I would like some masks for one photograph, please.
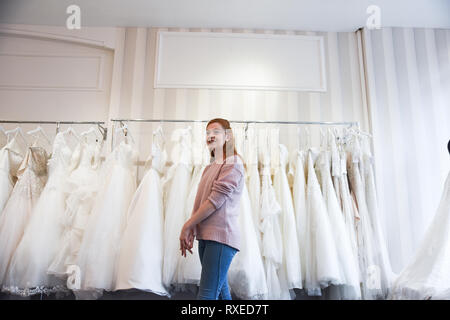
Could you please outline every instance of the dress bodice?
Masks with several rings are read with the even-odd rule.
[[[161,174],[162,174],[167,160],[167,154],[165,150],[163,148],[164,142],[162,134],[161,128],[159,128],[154,132],[153,133],[153,142],[151,148],[151,156],[150,154],[151,162],[151,167],[155,170]]]
[[[258,145],[257,140],[256,129],[254,124],[249,124],[248,129],[247,127],[247,132],[245,144],[245,161],[248,169],[252,165],[258,165]]]
[[[116,164],[123,166],[125,168],[130,168],[134,165],[135,165],[138,159],[138,153],[136,149],[133,144],[127,143],[123,140],[119,145],[119,146],[115,148],[114,153],[114,157]]]
[[[32,146],[28,147],[27,152],[19,168],[17,175],[20,176],[28,169],[32,170],[37,176],[45,176],[47,173],[47,167],[48,155],[46,151],[43,147],[38,146],[35,142]]]
[[[288,163],[289,159],[289,153],[287,147],[283,144],[279,144],[279,163],[281,167],[281,168],[285,169]]]
[[[54,171],[67,169],[70,165],[73,152],[69,146],[68,146],[63,132],[59,132],[55,137],[53,145],[53,149],[51,158],[48,162],[49,174],[51,175]]]
[[[191,135],[191,127],[183,129],[177,129],[173,131],[171,139],[175,144],[172,150],[171,155],[171,159],[175,165],[179,163],[187,165],[192,165]]]
[[[204,126],[200,123],[195,125],[192,134],[192,140],[193,138],[192,147],[192,161],[195,166],[199,166],[201,165],[205,166],[209,163],[210,155],[207,147],[205,141],[206,138],[204,132]]]
[[[2,160],[1,158],[2,163],[0,165],[2,169],[8,170],[11,176],[16,176],[19,168],[24,158],[22,154],[21,155],[21,150],[15,138],[12,138],[2,149]]]

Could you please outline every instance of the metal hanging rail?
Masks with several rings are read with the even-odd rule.
[[[259,124],[286,124],[309,125],[343,125],[350,126],[354,125],[358,126],[360,124],[357,122],[336,122],[314,121],[264,121],[252,120],[248,121],[242,120],[230,120],[229,123],[241,123],[250,124],[254,123]],[[200,122],[202,123],[206,123],[210,120],[183,120],[155,119],[111,119],[111,121],[118,122],[146,122],[161,123],[165,122],[172,123],[196,123]]]
[[[103,121],[52,121],[26,120],[22,121],[18,120],[0,120],[0,123],[21,124],[54,124],[58,127],[56,127],[56,131],[58,134],[60,124],[87,124],[98,125],[99,128],[103,136],[103,140],[106,140],[107,134],[107,128],[103,126],[106,123]]]
[[[249,121],[243,120],[229,120],[230,123],[257,124],[273,124],[306,125],[328,125],[335,126],[339,125],[348,126],[356,126],[359,130],[359,122],[354,121],[340,122],[313,121],[265,121],[253,120]],[[210,120],[191,120],[169,119],[111,119],[112,122],[119,122],[123,127],[125,122],[132,122],[155,123],[206,123]],[[111,148],[113,148],[114,142],[114,131],[113,129],[111,139]]]

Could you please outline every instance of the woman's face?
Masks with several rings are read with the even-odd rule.
[[[225,129],[224,129],[220,123],[214,122],[209,125],[206,130],[206,143],[210,152],[214,149],[219,149],[223,148],[224,143],[227,141],[227,137]]]

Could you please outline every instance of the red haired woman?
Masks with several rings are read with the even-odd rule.
[[[231,294],[228,286],[227,275],[229,267],[234,256],[239,251],[240,239],[238,219],[241,195],[244,184],[244,168],[243,163],[235,148],[233,134],[228,120],[218,118],[208,122],[206,129],[206,142],[211,155],[211,162],[204,170],[198,189],[191,218],[184,224],[180,236],[180,249],[185,257],[187,250],[191,252],[195,236],[199,242],[198,247],[202,268],[199,291],[197,297],[199,299],[215,300],[220,299],[231,300]]]

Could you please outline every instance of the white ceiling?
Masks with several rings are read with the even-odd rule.
[[[76,4],[81,7],[81,26],[149,26],[195,28],[233,28],[316,31],[353,31],[365,25],[368,17],[366,10],[369,5],[378,5],[381,10],[381,27],[411,27],[450,28],[450,0],[75,0],[0,0],[0,23],[44,25],[56,25],[65,26],[67,5]]]

